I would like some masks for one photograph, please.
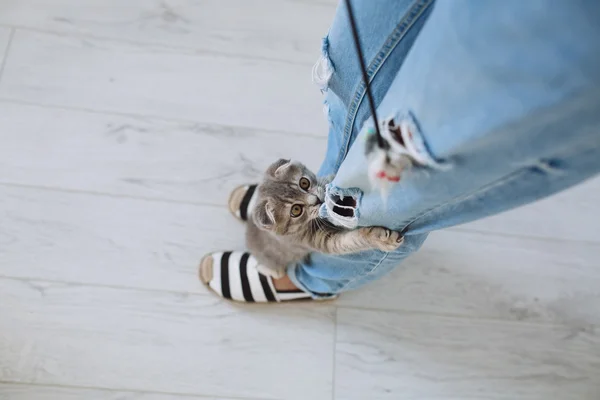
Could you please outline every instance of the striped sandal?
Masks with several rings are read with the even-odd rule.
[[[312,300],[312,295],[298,289],[290,291],[280,291],[276,289],[271,278],[258,272],[257,268],[258,264],[256,259],[246,252],[227,251],[208,254],[200,261],[199,274],[200,280],[222,298],[238,302],[253,303],[284,302],[303,300]]]
[[[243,185],[236,188],[231,192],[228,203],[229,209],[233,216],[242,221],[247,221],[255,201],[257,184],[252,184],[250,185]]]

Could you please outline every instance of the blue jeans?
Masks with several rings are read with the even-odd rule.
[[[383,276],[422,245],[431,231],[476,220],[540,199],[579,183],[600,171],[600,2],[596,0],[487,0],[442,0],[434,4],[433,0],[353,0],[359,31],[379,117],[410,118],[416,125],[415,135],[422,139],[433,158],[447,165],[443,170],[413,167],[391,191],[385,207],[379,193],[371,190],[366,181],[367,165],[362,137],[371,121],[345,9],[342,2],[323,47],[317,78],[324,93],[330,128],[327,153],[319,175],[337,174],[327,193],[354,197],[357,201],[353,216],[344,217],[323,209],[322,214],[336,224],[343,218],[358,226],[384,226],[404,233],[405,241],[396,252],[371,251],[344,256],[312,255],[310,263],[289,266],[288,273],[293,282],[316,297],[355,289]]]

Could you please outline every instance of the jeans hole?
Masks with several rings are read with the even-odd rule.
[[[331,197],[335,204],[333,207],[333,212],[341,216],[346,217],[350,217],[348,218],[354,217],[355,213],[355,209],[357,205],[356,198],[347,196],[342,198],[339,196],[335,195]]]

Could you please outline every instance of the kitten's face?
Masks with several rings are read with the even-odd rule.
[[[325,188],[320,185],[315,175],[300,163],[288,160],[280,159],[268,168],[263,181],[258,188],[258,196],[256,206],[253,212],[254,221],[259,228],[272,231],[280,235],[288,235],[297,233],[306,228],[311,220],[318,218],[319,209],[324,200]]]

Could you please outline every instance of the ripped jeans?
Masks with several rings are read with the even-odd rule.
[[[319,175],[337,174],[326,194],[354,197],[356,205],[346,217],[322,208],[322,214],[334,223],[344,222],[359,226],[384,226],[404,233],[405,241],[397,251],[389,253],[374,250],[345,256],[313,254],[310,263],[288,266],[288,275],[297,286],[319,297],[355,289],[383,276],[420,248],[431,231],[476,220],[543,198],[585,180],[600,171],[600,26],[600,3],[596,0],[488,0],[446,0],[435,3],[431,0],[353,0],[360,37],[379,118],[413,118],[417,128],[414,134],[423,141],[432,158],[447,165],[443,170],[413,166],[392,189],[384,206],[380,193],[368,189],[363,137],[371,121],[345,8],[341,2],[329,33],[323,42],[323,56],[313,72],[324,94],[330,129],[326,157]]]

